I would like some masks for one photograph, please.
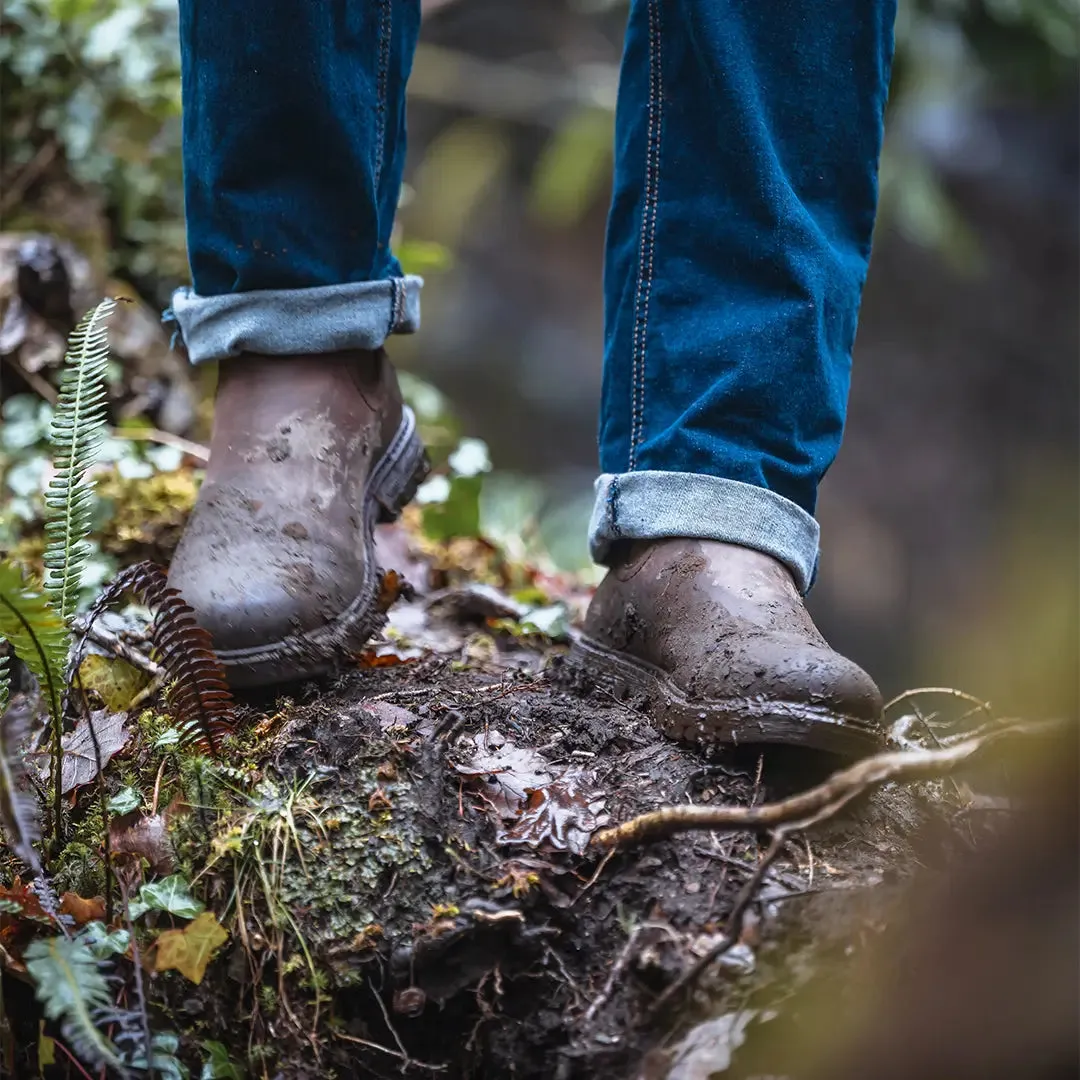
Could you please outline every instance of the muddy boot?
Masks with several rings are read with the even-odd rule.
[[[703,744],[789,744],[854,758],[880,749],[881,696],[875,684],[860,668],[831,649],[815,627],[788,570],[772,557],[740,546],[711,541],[678,538],[627,544],[596,592],[571,658],[572,668],[617,697],[636,696],[647,700],[652,719],[671,737]]]
[[[266,685],[327,672],[361,647],[385,619],[376,602],[381,576],[374,557],[373,528],[377,521],[392,520],[412,496],[427,467],[411,410],[403,406],[395,374],[384,353],[355,351],[319,356],[283,357],[244,356],[221,364],[207,476],[172,563],[168,579],[194,608],[200,623],[210,632],[233,686]]]

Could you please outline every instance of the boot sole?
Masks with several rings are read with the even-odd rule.
[[[344,659],[367,643],[386,624],[387,614],[379,609],[378,598],[383,572],[375,560],[374,525],[396,520],[431,469],[411,408],[404,406],[400,427],[368,478],[363,497],[364,580],[356,598],[338,617],[312,631],[274,643],[245,649],[220,651],[218,656],[234,689],[266,686],[329,674],[339,667]]]
[[[731,746],[777,745],[801,747],[851,760],[867,756],[883,749],[883,738],[879,725],[863,718],[841,714],[827,707],[798,701],[755,697],[691,700],[664,671],[646,662],[626,657],[581,634],[575,636],[567,662],[568,674],[584,685],[594,685],[620,702],[632,697],[648,702],[648,716],[661,731],[676,740],[705,747],[724,745]]]

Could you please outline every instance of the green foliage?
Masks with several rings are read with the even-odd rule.
[[[55,451],[55,471],[45,497],[46,513],[45,588],[64,621],[69,624],[77,609],[81,576],[93,551],[88,541],[95,488],[87,473],[95,463],[104,438],[106,423],[106,383],[109,352],[107,322],[117,303],[107,298],[85,315],[71,336],[62,373],[59,398],[52,419],[50,438]]]
[[[181,918],[193,919],[204,910],[205,905],[191,894],[189,882],[182,875],[174,874],[159,881],[144,884],[141,888],[137,899],[130,904],[129,913],[133,920],[151,910],[164,911]]]
[[[58,719],[60,714],[69,641],[67,628],[44,595],[28,585],[19,569],[7,561],[0,561],[0,636],[9,642],[16,654],[37,678],[52,712]]]
[[[95,1068],[112,1068],[122,1073],[124,1066],[116,1047],[97,1027],[96,1015],[112,1007],[112,999],[107,980],[98,960],[86,942],[80,938],[58,937],[35,940],[27,947],[24,957],[27,970],[35,984],[37,997],[48,1019],[60,1022],[62,1031],[73,1052],[83,1061]]]
[[[48,230],[65,232],[96,261],[114,263],[118,254],[137,274],[163,272],[182,279],[186,273],[182,220],[182,178],[180,158],[180,83],[176,0],[5,0],[4,9],[5,32],[0,37],[0,95],[4,102],[0,155],[9,176],[18,174],[39,155],[55,154],[80,187],[105,196],[118,250],[106,251],[103,225],[95,229],[84,198],[67,213],[49,214]],[[39,228],[47,224],[28,206],[7,216],[7,228]]]

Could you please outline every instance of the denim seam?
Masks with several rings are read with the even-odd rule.
[[[637,286],[635,298],[634,331],[632,339],[631,380],[632,386],[630,443],[627,469],[632,472],[636,467],[637,449],[643,437],[645,398],[645,361],[649,308],[653,281],[662,126],[662,66],[659,0],[648,0],[649,32],[649,116],[646,141],[646,156]]]
[[[377,90],[375,137],[375,158],[373,164],[373,186],[377,191],[380,183],[385,153],[385,140],[392,27],[391,0],[379,0],[380,13],[379,20],[379,35],[376,78]]]

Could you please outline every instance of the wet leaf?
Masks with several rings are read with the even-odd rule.
[[[175,869],[175,860],[165,815],[148,815],[135,811],[113,818],[110,824],[110,848],[114,854],[134,855],[147,860],[153,873],[163,875],[171,874]]]
[[[552,771],[545,758],[534,749],[520,746],[506,739],[495,729],[473,735],[473,745],[468,754],[454,764],[455,771],[464,776],[472,778],[489,810],[500,819],[514,820],[527,802],[529,791],[543,786],[552,780]]]
[[[205,905],[191,894],[189,883],[181,874],[174,874],[160,881],[145,884],[141,887],[138,898],[130,904],[130,918],[135,919],[150,910],[161,910],[182,918],[194,918],[204,910]]]
[[[151,678],[148,674],[121,659],[95,654],[85,656],[79,668],[79,676],[85,689],[94,692],[100,699],[106,710],[110,712],[124,712],[130,707],[133,700],[148,684]]]
[[[155,971],[160,972],[171,969],[177,970],[196,985],[201,982],[213,953],[228,939],[228,934],[212,912],[203,912],[182,930],[166,930],[156,940]]]
[[[61,896],[60,913],[71,916],[77,926],[81,926],[87,923],[104,919],[105,915],[105,906],[103,897],[97,897],[85,899],[72,892],[66,892]]]
[[[593,775],[582,770],[572,770],[555,781],[530,791],[524,810],[512,827],[498,831],[497,842],[505,844],[524,844],[537,849],[544,848],[567,850],[579,855],[584,853],[592,833],[609,819],[601,813],[605,802],[603,792],[595,786]]]
[[[403,727],[408,728],[415,724],[417,719],[416,715],[407,709],[385,701],[372,701],[361,704],[361,708],[375,717],[381,729],[385,731],[392,727]]]
[[[20,701],[0,703],[0,821],[6,841],[12,851],[35,872],[40,872],[41,864],[34,844],[40,837],[37,803],[31,792],[23,790],[26,773],[22,751],[29,732],[31,710],[26,698]]]
[[[67,793],[75,788],[92,782],[98,775],[98,762],[90,729],[92,724],[100,752],[100,764],[103,769],[115,754],[124,749],[131,735],[126,726],[127,715],[121,712],[111,713],[106,710],[96,710],[80,722],[73,731],[64,736],[62,743],[64,755],[61,773],[63,793]]]
[[[44,1076],[44,1068],[55,1065],[55,1040],[44,1033],[45,1023],[42,1019],[39,1023],[39,1035],[37,1048],[39,1073]]]

